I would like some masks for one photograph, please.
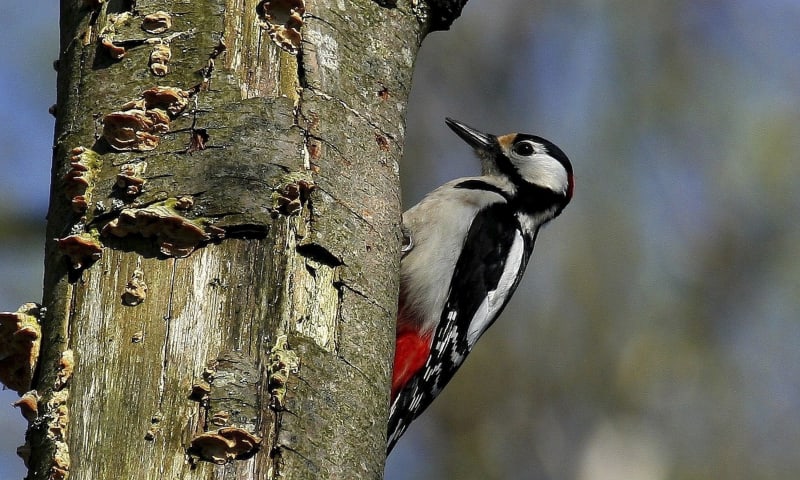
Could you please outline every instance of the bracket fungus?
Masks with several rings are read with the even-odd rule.
[[[143,19],[141,27],[145,32],[153,34],[160,34],[165,32],[172,27],[172,19],[170,13],[163,11],[158,11],[154,13],[146,15]]]
[[[70,169],[63,178],[65,185],[64,190],[67,197],[71,202],[72,209],[77,213],[82,213],[87,209],[90,198],[92,182],[96,172],[100,167],[101,161],[96,152],[81,146],[71,149],[70,165]]]
[[[279,191],[273,194],[274,202],[274,209],[279,213],[287,216],[299,213],[303,206],[308,200],[311,193],[317,186],[312,182],[307,180],[300,180],[285,184]]]
[[[193,197],[188,195],[184,195],[177,198],[175,202],[174,208],[177,210],[184,210],[182,211],[190,210],[194,205],[194,201]]]
[[[256,7],[257,12],[272,41],[282,49],[292,54],[297,54],[300,48],[302,40],[300,31],[303,24],[303,16],[305,12],[305,2],[301,0],[261,0]]]
[[[211,424],[218,427],[222,427],[226,425],[230,420],[230,416],[231,416],[229,411],[224,410],[220,411],[214,413],[210,421]]]
[[[115,44],[115,37],[118,28],[122,27],[128,23],[132,17],[131,12],[124,12],[119,14],[109,14],[107,18],[108,22],[99,32],[98,37],[101,44],[106,50],[111,58],[115,60],[120,60],[126,56],[126,49],[121,45]]]
[[[124,57],[126,53],[126,49],[119,45],[114,44],[113,37],[109,36],[102,36],[100,39],[101,44],[106,50],[111,58],[115,60],[120,60]]]
[[[0,312],[0,381],[9,388],[21,394],[29,389],[39,356],[41,333],[39,322],[41,311],[39,305],[32,303],[26,303],[15,312]]]
[[[132,109],[123,111],[112,112],[103,117],[103,138],[117,151],[147,151],[155,149],[159,145],[160,138],[153,133],[157,128],[152,117],[147,115],[144,110]],[[163,130],[163,125],[158,127]]]
[[[179,88],[175,87],[156,86],[142,92],[142,98],[145,102],[145,108],[149,110],[152,109],[161,109],[166,111],[172,118],[179,114],[187,107],[189,99],[190,93]]]
[[[117,218],[111,221],[103,227],[101,234],[105,236],[125,237],[130,234],[138,234],[144,237],[156,237],[162,253],[167,256],[178,257],[184,257],[190,254],[203,242],[224,237],[224,230],[210,225],[206,225],[204,220],[190,220],[178,214],[176,210],[164,204],[158,204],[142,208],[131,208],[122,210]]]
[[[270,352],[268,371],[268,388],[271,395],[270,403],[270,407],[277,411],[283,410],[284,406],[284,401],[287,389],[286,385],[291,374],[299,372],[300,362],[299,358],[295,352],[289,348],[288,341],[286,335],[281,335],[276,340],[276,342]]]
[[[226,427],[213,431],[199,434],[192,438],[190,446],[187,453],[193,457],[217,464],[225,464],[238,459],[240,460],[250,458],[258,449],[261,441],[260,437],[255,436],[243,429],[234,427]]]
[[[128,282],[122,295],[122,304],[128,306],[135,306],[141,304],[146,298],[148,288],[144,280],[144,273],[141,269],[137,267],[132,274],[131,278]]]
[[[161,77],[166,76],[169,72],[169,68],[168,64],[171,59],[172,55],[171,49],[169,43],[159,43],[154,46],[149,58],[149,67],[151,72],[154,75]]]
[[[189,93],[176,87],[162,87],[158,86],[144,91],[139,99],[128,102],[122,106],[120,110],[105,115],[103,119],[103,137],[111,147],[118,151],[149,151],[154,149],[158,146],[160,139],[159,135],[170,131],[170,119],[180,114],[188,105]]]
[[[91,235],[87,233],[71,235],[57,240],[58,248],[69,258],[73,268],[77,270],[89,265],[94,262],[100,259],[102,252],[102,247],[99,241]]]
[[[150,54],[148,63],[151,73],[156,76],[163,77],[169,73],[169,68],[168,64],[172,57],[172,52],[170,46],[170,41],[176,36],[182,35],[177,33],[164,38],[152,38],[147,40],[147,43],[154,43],[153,49]],[[141,28],[146,32],[152,34],[161,34],[172,28],[172,17],[168,12],[162,11],[158,11],[147,15],[143,18]]]
[[[209,396],[211,392],[211,387],[209,383],[205,381],[200,381],[200,382],[193,384],[188,398],[199,403],[207,404]]]
[[[71,379],[74,371],[74,353],[72,349],[64,350],[59,360],[57,374],[54,386],[55,390],[60,390],[66,387]]]
[[[32,390],[23,394],[20,399],[12,404],[15,407],[19,408],[22,415],[28,422],[34,421],[38,416],[38,406],[39,396],[37,390]]]
[[[129,164],[123,165],[120,169],[120,173],[117,175],[116,186],[123,189],[124,194],[130,197],[134,197],[142,193],[143,187],[146,181],[141,176],[146,166],[146,162],[141,162],[136,164]]]

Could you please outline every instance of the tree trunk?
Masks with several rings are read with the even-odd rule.
[[[447,27],[465,1],[429,5],[358,0],[199,1],[62,0],[57,116],[42,321],[42,346],[31,397],[38,400],[27,436],[28,478],[126,479],[233,478],[377,478],[382,476],[397,284],[400,209],[398,175],[413,60],[426,29]]]

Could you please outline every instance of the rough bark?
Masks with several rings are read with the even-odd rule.
[[[30,479],[63,478],[380,478],[383,471],[388,384],[397,288],[400,207],[398,177],[406,102],[416,50],[427,29],[448,27],[465,2],[399,3],[329,0],[90,1],[62,0],[57,114],[43,309],[26,308],[8,320],[42,318],[41,355],[24,411],[31,421],[25,449]]]

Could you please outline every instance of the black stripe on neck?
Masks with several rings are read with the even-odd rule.
[[[567,201],[566,196],[558,194],[547,188],[529,184],[519,184],[517,193],[514,199],[511,203],[514,209],[525,213],[534,215],[556,207],[556,212],[554,216],[558,216],[566,205]]]
[[[455,188],[478,190],[487,191],[496,193],[504,198],[509,206],[516,211],[534,215],[557,206],[558,208],[556,215],[557,216],[566,204],[565,197],[557,194],[549,189],[525,183],[521,181],[515,182],[517,189],[517,193],[513,196],[497,186],[479,179],[469,179],[456,184]]]
[[[474,179],[470,179],[459,183],[455,185],[455,188],[490,191],[496,193],[504,198],[509,204],[512,200],[509,194],[501,189],[495,185],[489,183],[482,180]]]

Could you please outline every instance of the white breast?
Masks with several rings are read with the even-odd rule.
[[[430,193],[421,202],[404,213],[403,223],[410,233],[413,241],[413,248],[404,258],[401,264],[401,274],[404,283],[408,288],[405,293],[406,307],[416,313],[415,317],[419,319],[423,332],[433,331],[439,321],[445,303],[454,269],[471,223],[477,212],[491,204],[505,201],[502,196],[494,192],[466,189],[454,189],[454,185],[466,180],[462,178],[448,183]]]

